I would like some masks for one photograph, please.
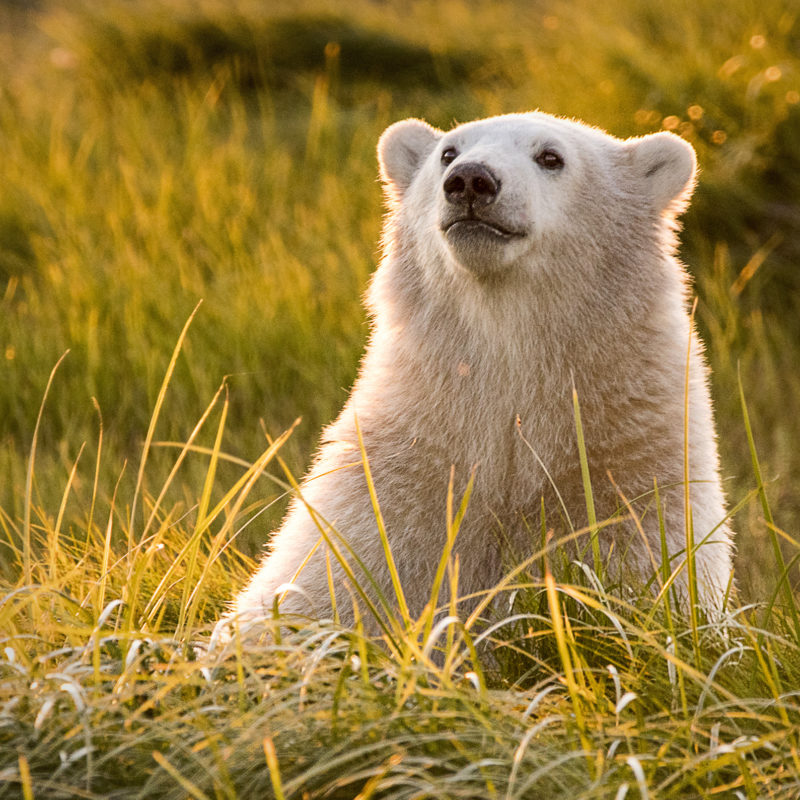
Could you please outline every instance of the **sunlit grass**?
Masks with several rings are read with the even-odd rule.
[[[800,640],[786,610],[774,609],[767,619],[756,608],[729,606],[719,618],[707,621],[701,609],[673,607],[669,591],[604,585],[588,564],[562,564],[560,542],[544,536],[543,547],[513,569],[467,618],[458,610],[458,566],[452,550],[470,496],[447,498],[448,535],[430,601],[416,620],[400,600],[412,587],[395,586],[397,597],[369,610],[355,593],[356,625],[348,631],[330,621],[310,622],[267,616],[250,634],[208,647],[210,626],[218,617],[227,591],[253,567],[229,546],[253,512],[253,486],[290,434],[274,440],[214,506],[209,497],[226,425],[226,406],[220,392],[173,461],[178,471],[186,459],[199,458],[208,472],[188,510],[162,505],[162,499],[133,489],[143,513],[117,495],[91,509],[97,523],[85,533],[56,530],[46,509],[30,506],[31,542],[26,550],[5,546],[17,581],[2,586],[0,680],[0,796],[215,797],[465,797],[526,798],[534,791],[555,798],[727,796],[790,797],[800,785],[800,712],[794,688],[800,678]],[[193,447],[194,433],[215,418],[217,427],[212,449]],[[386,633],[374,639],[365,636],[362,614],[380,613]],[[450,581],[449,601],[442,609],[437,596],[443,580]],[[3,516],[5,532],[24,523]],[[161,401],[171,391],[168,366]],[[145,458],[136,485],[144,486]],[[572,535],[591,537],[596,527]]]
[[[664,8],[639,2],[469,3],[273,2],[80,3],[0,7],[0,722],[0,797],[486,797],[490,798],[795,797],[800,792],[798,615],[793,588],[800,514],[798,436],[797,222],[790,201],[800,195],[798,13],[786,0],[716,4],[678,0]],[[381,202],[373,147],[385,125],[403,116],[423,116],[436,125],[531,107],[582,118],[622,136],[673,129],[696,146],[703,172],[685,223],[682,253],[696,279],[697,319],[708,345],[727,491],[738,536],[740,605],[731,597],[722,622],[674,602],[669,566],[633,595],[610,583],[593,543],[606,520],[573,534],[585,543],[584,564],[566,564],[545,526],[468,616],[458,607],[458,561],[451,556],[469,496],[448,496],[445,544],[429,601],[415,620],[400,600],[415,588],[398,584],[376,609],[385,633],[368,639],[369,591],[355,595],[360,623],[348,632],[325,620],[296,630],[266,619],[263,642],[239,638],[208,655],[210,629],[254,567],[250,558],[278,520],[322,426],[343,404],[367,330],[360,299],[378,254]]]
[[[0,195],[0,416],[4,440],[0,501],[7,510],[21,511],[27,448],[49,370],[68,349],[55,386],[61,399],[44,419],[37,490],[43,499],[57,497],[80,444],[96,438],[99,405],[109,460],[130,459],[144,436],[161,380],[160,368],[192,307],[203,300],[186,353],[175,366],[179,389],[167,400],[165,439],[181,439],[179,420],[196,419],[224,379],[228,386],[231,449],[251,461],[257,457],[263,418],[269,431],[285,430],[298,415],[304,420],[283,452],[294,471],[302,472],[320,427],[336,413],[354,376],[366,329],[360,298],[376,259],[381,209],[373,147],[383,127],[401,116],[420,115],[444,127],[459,119],[535,106],[583,118],[624,136],[669,126],[688,138],[700,152],[701,184],[686,223],[684,252],[698,279],[701,301],[696,317],[709,339],[725,471],[734,497],[745,494],[750,469],[735,390],[738,363],[751,408],[754,433],[764,444],[765,480],[780,501],[783,521],[800,518],[800,502],[791,487],[797,471],[797,414],[779,412],[800,402],[792,375],[797,330],[789,305],[797,247],[783,199],[792,196],[793,132],[800,118],[792,45],[793,18],[778,0],[770,0],[756,15],[747,3],[729,5],[723,18],[703,4],[673,4],[667,24],[656,11],[621,0],[609,7],[555,4],[545,15],[529,4],[417,4],[411,16],[388,4],[380,14],[369,4],[352,5],[352,16],[329,27],[325,2],[309,2],[304,17],[277,3],[269,15],[257,4],[176,4],[174,13],[155,13],[156,4],[120,7],[87,2],[53,11],[47,6],[18,34],[7,24],[2,68],[9,77],[0,105],[3,191]],[[383,35],[445,56],[479,52],[465,75],[409,85],[370,71],[341,72],[347,47],[363,54]],[[320,30],[346,38],[319,61],[299,50],[278,79],[270,67],[272,50],[253,48],[251,38],[294,19],[297,42],[315,42]],[[143,65],[132,41],[147,32],[162,54]],[[186,70],[177,70],[170,52],[192,40],[197,51]],[[264,72],[262,82],[242,84],[239,59],[247,57]],[[746,535],[738,544],[748,563],[761,562],[761,549]],[[111,495],[117,475],[100,469],[98,491]],[[215,50],[214,29],[221,30],[231,47]],[[76,487],[94,479],[78,470]],[[275,525],[282,509],[277,505],[267,521]],[[255,552],[255,536],[242,545]],[[242,53],[230,54],[239,36]]]

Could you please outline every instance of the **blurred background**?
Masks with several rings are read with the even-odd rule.
[[[745,599],[760,599],[776,581],[770,535],[758,502],[739,395],[740,374],[773,513],[789,560],[800,554],[794,540],[800,515],[800,314],[800,7],[795,0],[673,0],[660,4],[626,0],[407,0],[289,1],[131,0],[1,1],[0,6],[0,569],[10,569],[3,538],[12,539],[22,513],[34,430],[51,369],[66,350],[41,417],[31,489],[35,518],[63,516],[73,537],[84,536],[94,497],[118,496],[114,513],[124,516],[158,392],[181,329],[201,299],[160,412],[155,438],[162,442],[184,442],[224,380],[230,403],[222,449],[239,459],[254,460],[265,447],[265,431],[275,436],[303,417],[283,452],[292,470],[303,472],[323,424],[335,415],[348,395],[368,329],[360,298],[377,260],[382,210],[375,155],[376,138],[390,122],[417,115],[440,127],[492,114],[533,109],[580,118],[624,138],[667,128],[694,144],[702,170],[695,200],[684,220],[682,253],[699,297],[697,317],[711,360],[723,470],[739,536],[738,577]],[[239,535],[238,546],[253,555],[283,512],[282,489],[266,476],[251,494],[253,520]],[[191,514],[209,459],[196,453],[188,458],[171,492],[171,514]],[[147,489],[157,495],[178,451],[159,444],[148,466]],[[242,475],[242,466],[229,462],[220,476],[220,493]],[[217,428],[218,415],[196,441],[211,447]]]

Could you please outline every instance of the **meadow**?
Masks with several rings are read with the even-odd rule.
[[[800,11],[792,0],[644,3],[628,0],[382,2],[159,0],[20,3],[6,0],[0,17],[0,798],[312,798],[587,798],[800,797],[800,615],[794,593],[800,516],[800,321],[796,309],[800,276]],[[382,206],[374,151],[380,132],[394,120],[418,115],[437,125],[534,107],[591,122],[621,137],[671,129],[695,145],[701,168],[699,186],[683,226],[681,255],[694,279],[698,321],[710,361],[725,484],[737,532],[737,590],[723,624],[673,606],[669,590],[631,598],[575,564],[553,575],[554,552],[537,552],[492,593],[502,618],[434,624],[435,597],[419,621],[385,611],[385,635],[378,641],[323,621],[296,631],[273,625],[272,642],[206,650],[212,625],[246,577],[312,454],[320,429],[343,405],[369,328],[360,300],[378,256]],[[456,535],[461,498],[455,497],[442,539]]]

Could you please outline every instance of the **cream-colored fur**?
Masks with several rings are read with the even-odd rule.
[[[412,614],[424,606],[445,540],[447,486],[453,464],[458,497],[476,464],[475,488],[457,542],[462,596],[489,588],[502,577],[501,540],[523,555],[536,551],[543,496],[549,524],[562,533],[587,523],[573,412],[573,385],[579,397],[598,519],[610,518],[628,500],[639,517],[647,546],[630,518],[603,529],[599,536],[617,574],[647,580],[660,553],[659,523],[652,499],[654,478],[659,484],[670,551],[684,550],[684,398],[687,351],[689,356],[688,415],[691,500],[695,542],[706,540],[695,554],[703,601],[710,610],[718,607],[731,574],[731,550],[703,352],[687,312],[687,277],[674,257],[676,216],[685,208],[694,185],[695,155],[689,144],[668,132],[622,141],[589,126],[536,112],[496,117],[465,124],[445,133],[415,119],[396,123],[384,133],[377,148],[388,204],[381,263],[372,280],[368,302],[373,329],[352,394],[337,420],[325,430],[318,455],[256,575],[235,601],[234,613],[246,621],[270,613],[277,589],[291,580],[320,537],[319,519],[344,536],[392,603],[395,599],[361,462],[356,429],[358,419],[395,561]],[[298,589],[284,594],[282,611],[327,617],[332,613],[323,544],[294,580]],[[341,621],[352,623],[352,605],[341,566],[330,558]],[[357,563],[349,559],[358,580],[369,587]],[[306,507],[320,514],[316,523]]]

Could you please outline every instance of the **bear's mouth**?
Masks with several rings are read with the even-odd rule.
[[[496,223],[487,221],[476,217],[462,217],[446,222],[441,228],[444,234],[448,235],[452,233],[458,235],[463,233],[470,234],[490,234],[502,239],[520,238],[525,236],[524,232],[517,231],[506,228]]]

